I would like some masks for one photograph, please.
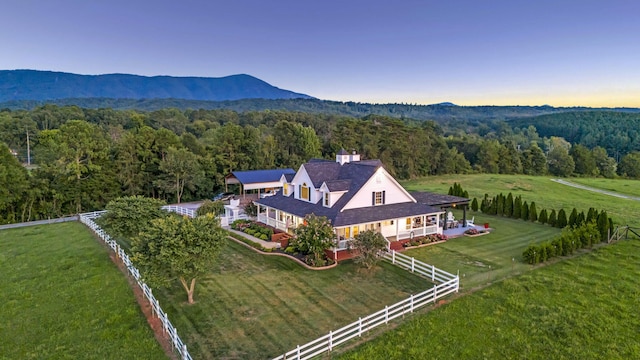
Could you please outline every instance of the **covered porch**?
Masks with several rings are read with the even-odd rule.
[[[431,213],[407,217],[394,218],[381,221],[351,225],[352,226],[336,227],[334,230],[336,234],[336,251],[345,250],[349,248],[349,243],[361,232],[369,230],[373,230],[383,235],[389,243],[396,241],[415,238],[435,234],[442,234],[443,228],[441,224],[443,220],[443,213]]]

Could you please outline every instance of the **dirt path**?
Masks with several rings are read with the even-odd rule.
[[[581,189],[598,193],[616,197],[631,200],[640,201],[640,197],[638,197],[622,194],[615,192],[591,187],[575,183],[566,180],[560,179],[550,179],[553,181],[565,185]]]

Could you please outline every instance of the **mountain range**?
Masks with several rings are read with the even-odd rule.
[[[221,101],[245,99],[294,99],[298,98],[311,99],[311,96],[275,87],[262,80],[246,74],[233,75],[219,78],[203,77],[144,76],[125,74],[83,75],[61,72],[30,70],[0,70],[0,102],[23,100],[45,101],[72,98],[150,99],[176,99],[214,101]]]

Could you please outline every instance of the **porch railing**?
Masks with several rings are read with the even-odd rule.
[[[413,237],[416,237],[430,235],[438,233],[438,229],[437,225],[431,225],[429,226],[400,231],[398,233],[397,240],[410,239]]]

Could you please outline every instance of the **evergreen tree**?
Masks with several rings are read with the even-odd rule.
[[[474,197],[471,204],[471,209],[475,212],[479,211],[478,210],[478,203],[477,198]]]
[[[586,218],[586,222],[592,222],[590,221],[594,220],[594,215],[595,209],[592,207],[590,207],[587,214]]]
[[[496,198],[496,215],[503,216],[504,214],[504,197],[501,192]]]
[[[542,224],[546,224],[548,221],[548,216],[547,211],[546,209],[542,209],[538,217],[538,221]]]
[[[527,221],[529,220],[529,206],[527,202],[525,201],[524,201],[521,208],[521,219]]]
[[[538,220],[538,216],[536,208],[535,202],[533,202],[530,204],[529,211],[529,219],[531,222],[535,222]]]
[[[560,209],[558,212],[556,227],[561,228],[563,228],[567,226],[567,218],[564,209]]]
[[[581,226],[585,224],[585,216],[584,211],[583,211],[579,213],[576,222],[576,226]]]
[[[512,217],[513,216],[514,206],[514,202],[512,193],[510,192],[507,196],[505,200],[504,211],[504,215],[508,217]]]
[[[606,211],[602,211],[599,215],[597,219],[597,227],[600,233],[600,239],[603,243],[608,241],[609,225],[609,220]]]
[[[520,196],[516,196],[515,200],[514,201],[514,208],[512,217],[517,219],[521,218],[522,205]]]
[[[578,216],[577,209],[574,207],[569,217],[568,224],[568,226],[574,227],[577,226],[577,220]]]
[[[552,209],[551,213],[550,214],[547,222],[550,226],[555,227],[557,222],[557,217],[555,209]]]

